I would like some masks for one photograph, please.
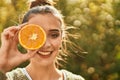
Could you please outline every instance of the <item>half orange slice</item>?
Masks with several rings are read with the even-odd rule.
[[[20,30],[18,34],[19,43],[22,45],[20,46],[22,46],[26,49],[30,50],[34,50],[39,48],[42,47],[46,40],[46,36],[45,32],[41,26],[33,24],[30,24],[23,26]]]

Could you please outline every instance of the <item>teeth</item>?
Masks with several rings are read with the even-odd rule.
[[[41,51],[37,52],[42,55],[48,55],[52,52],[39,52]]]

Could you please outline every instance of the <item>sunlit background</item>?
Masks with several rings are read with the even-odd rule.
[[[73,37],[68,38],[87,53],[81,53],[81,49],[74,49],[68,45],[68,49],[69,49],[71,54],[69,55],[67,60],[67,64],[63,63],[64,67],[62,67],[74,73],[82,75],[86,80],[120,80],[120,0],[53,0],[56,1],[55,7],[60,10],[61,13],[63,14],[64,18],[67,28],[72,27],[76,27],[76,29],[69,29],[68,31],[73,34],[77,34],[79,35],[76,39]],[[0,0],[0,31],[1,33],[4,28],[14,25],[16,25],[20,24],[25,11],[29,9],[29,2],[31,1],[25,0]]]

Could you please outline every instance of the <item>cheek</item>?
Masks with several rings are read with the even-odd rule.
[[[62,39],[60,38],[56,38],[58,39],[52,40],[52,45],[53,43],[54,48],[58,50],[60,47],[62,43]]]

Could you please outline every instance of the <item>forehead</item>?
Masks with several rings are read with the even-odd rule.
[[[49,29],[61,29],[61,24],[59,19],[53,15],[49,13],[45,14],[35,14],[31,15],[28,21],[28,23],[32,24],[36,24],[42,27],[44,28],[42,29],[46,29],[44,30]]]

